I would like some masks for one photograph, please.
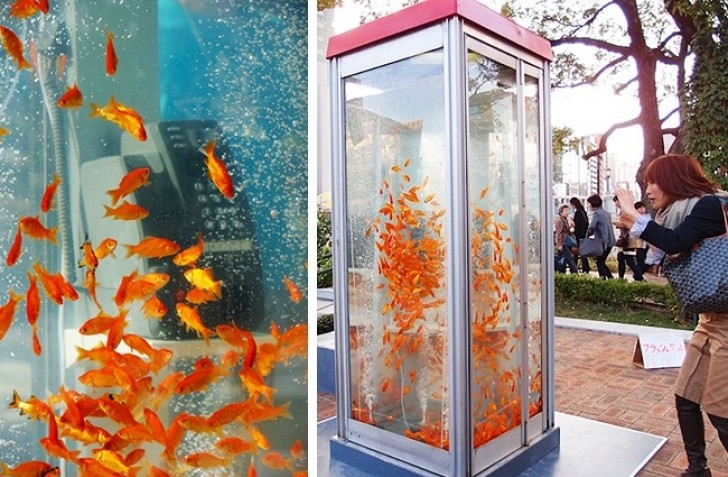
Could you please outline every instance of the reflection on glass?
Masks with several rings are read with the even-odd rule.
[[[53,1],[48,12],[27,10],[27,18],[9,17],[4,24],[16,32],[31,68],[22,70],[8,57],[0,61],[0,80],[6,86],[0,104],[0,126],[10,130],[0,143],[2,216],[5,233],[0,240],[5,259],[0,317],[0,396],[10,405],[0,407],[0,460],[14,468],[26,461],[43,461],[66,476],[165,475],[244,475],[252,465],[261,477],[306,470],[306,205],[307,102],[306,97],[307,4],[300,0],[278,2],[166,0],[155,2],[77,2]],[[109,57],[112,47],[118,60],[115,71]]]
[[[528,261],[527,265],[528,281],[528,315],[529,319],[528,354],[529,418],[542,411],[543,405],[542,392],[542,288],[542,237],[541,233],[542,225],[537,215],[529,215],[527,219]],[[540,141],[541,133],[539,83],[535,77],[526,76],[524,88],[525,112],[525,145],[524,158],[525,172],[526,210],[537,211],[541,209],[542,203],[541,174],[540,160],[541,154]]]
[[[440,448],[448,449],[447,356],[447,318],[445,298],[445,185],[441,179],[445,174],[444,98],[442,52],[436,51],[346,78],[346,149],[349,300],[353,419],[379,427]]]
[[[520,286],[521,260],[519,238],[520,211],[517,192],[520,188],[517,149],[517,87],[515,70],[471,51],[468,60],[469,113],[468,162],[467,166],[470,216],[470,291],[472,338],[472,396],[474,435],[474,446],[478,447],[521,424],[521,351],[524,342],[520,330]]]

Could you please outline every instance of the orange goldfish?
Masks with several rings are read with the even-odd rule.
[[[255,360],[257,350],[257,346],[255,340],[249,331],[240,329],[233,325],[227,325],[224,324],[216,326],[215,330],[220,337],[226,342],[232,346],[247,350],[243,365],[243,369],[249,369],[253,364]]]
[[[84,285],[87,289],[91,298],[96,306],[101,310],[103,309],[97,298],[96,289],[97,284],[96,280],[95,269],[89,268],[85,274],[85,278]]]
[[[161,319],[165,316],[167,312],[167,308],[161,300],[155,295],[145,301],[142,307],[142,311],[146,317],[157,319]]]
[[[302,441],[298,438],[292,445],[290,449],[290,453],[292,457],[299,459],[304,458],[302,457],[306,454],[305,453]]]
[[[263,456],[262,460],[265,465],[270,468],[275,470],[279,470],[286,469],[292,472],[294,469],[293,458],[286,459],[278,452],[268,452]]]
[[[2,340],[11,326],[19,302],[25,298],[25,295],[21,294],[16,294],[11,288],[9,291],[9,299],[7,303],[0,308],[0,340]]]
[[[127,301],[127,296],[129,285],[135,280],[138,275],[138,271],[134,270],[128,275],[123,276],[120,283],[116,294],[114,298],[115,303],[120,306]]]
[[[150,430],[152,434],[155,441],[163,445],[165,444],[166,440],[166,431],[164,425],[158,415],[152,410],[146,407],[143,412],[145,422],[147,426]],[[127,462],[129,459],[127,455]]]
[[[241,418],[243,422],[252,423],[282,418],[289,419],[293,419],[293,418],[289,411],[290,401],[284,403],[278,406],[274,406],[256,401],[254,401],[246,408]]]
[[[181,424],[181,421],[187,413],[182,412],[168,426],[165,438],[165,450],[163,454],[164,457],[169,460],[176,460],[176,450],[182,441],[186,430]]]
[[[188,266],[194,266],[196,262],[200,257],[204,250],[204,243],[202,234],[198,232],[198,239],[197,244],[179,252],[173,259],[173,263],[181,267]]]
[[[72,285],[66,281],[64,277],[60,273],[54,274],[50,274],[40,263],[36,262],[33,266],[46,294],[51,300],[60,305],[63,304],[64,298],[74,301],[78,299],[78,295]]]
[[[153,465],[148,468],[148,476],[151,477],[170,477],[170,475],[165,471]]]
[[[204,390],[211,384],[217,381],[221,378],[230,374],[230,369],[223,365],[207,368],[198,369],[186,376],[176,386],[175,391],[180,394],[185,394]]]
[[[214,444],[216,448],[230,455],[237,455],[243,453],[257,453],[257,448],[254,444],[237,437],[227,437],[219,440]]]
[[[28,322],[31,326],[36,324],[40,311],[40,297],[37,285],[37,277],[28,271],[26,271],[29,282],[29,286],[26,295],[26,313]]]
[[[215,140],[211,140],[204,149],[204,153],[206,157],[205,163],[211,180],[224,197],[231,199],[233,198],[235,193],[234,190],[232,180],[223,161],[218,157],[214,153],[216,142]]]
[[[7,128],[0,126],[0,142],[2,141],[2,137],[3,137],[10,133],[10,130]]]
[[[42,353],[42,346],[38,334],[38,325],[32,325],[32,347],[33,351],[36,356],[40,356]]]
[[[133,193],[140,188],[150,184],[149,179],[150,172],[151,172],[149,167],[140,167],[129,171],[121,180],[117,188],[107,191],[107,194],[112,198],[112,205],[115,205],[120,199]]]
[[[226,425],[242,416],[250,405],[250,400],[239,402],[234,402],[223,406],[211,414],[207,420],[207,424],[214,428]],[[225,445],[237,446],[241,443],[236,442],[226,442]]]
[[[207,291],[194,287],[186,293],[185,298],[186,301],[192,304],[201,305],[213,301],[219,300],[219,297],[214,293],[210,291]]]
[[[241,369],[239,373],[240,378],[243,384],[246,388],[251,397],[263,395],[270,405],[273,401],[273,395],[276,391],[276,389],[266,386],[259,371],[254,368],[248,369]]]
[[[118,58],[115,51],[114,44],[114,36],[111,32],[107,30],[106,33],[107,37],[106,52],[106,71],[107,75],[111,76],[115,75],[117,69],[118,63]]]
[[[184,271],[184,276],[190,284],[204,291],[211,292],[215,294],[219,299],[222,295],[221,287],[224,283],[220,280],[214,280],[211,268],[199,269],[201,268],[192,268]]]
[[[48,0],[16,0],[11,6],[9,14],[12,17],[24,19],[34,15],[40,11],[47,15],[49,9]]]
[[[215,433],[219,434],[220,430],[213,426],[208,423],[208,419],[206,417],[202,416],[187,414],[185,418],[180,421],[181,425],[186,429],[198,433]]]
[[[303,296],[299,289],[293,281],[288,277],[284,275],[283,280],[285,285],[288,290],[290,298],[294,303],[298,303],[302,300]]]
[[[180,250],[180,246],[171,240],[163,238],[153,237],[147,237],[140,242],[139,244],[133,245],[126,244],[127,250],[127,258],[136,255],[147,258],[160,258],[176,254]]]
[[[59,438],[56,417],[52,410],[49,408],[50,412],[48,418],[49,428],[48,435],[40,440],[41,445],[49,455],[74,462],[77,462],[80,451],[69,451],[63,442]]]
[[[94,250],[91,244],[88,240],[85,240],[81,247],[84,253],[82,258],[78,262],[78,266],[81,267],[87,266],[89,269],[94,270],[98,267],[98,258],[95,254]]]
[[[79,329],[79,333],[83,335],[91,335],[108,332],[114,324],[117,317],[113,317],[102,312],[98,315],[87,320]]]
[[[220,457],[207,452],[201,452],[199,453],[195,453],[185,456],[183,460],[187,465],[198,468],[204,468],[223,467],[229,465],[230,461],[229,457]]]
[[[173,394],[178,384],[185,376],[181,371],[170,374],[160,381],[155,390],[150,403],[153,409],[158,409],[160,404],[168,400]]]
[[[176,306],[176,311],[187,331],[194,330],[199,338],[201,336],[204,338],[206,345],[209,345],[209,337],[214,335],[215,333],[206,327],[202,322],[196,308],[179,302]]]
[[[11,477],[60,477],[60,469],[45,462],[39,461],[28,461],[20,464],[14,468],[10,468],[5,463],[0,463],[0,475]]]
[[[169,282],[170,276],[165,273],[157,272],[159,273],[151,273],[135,278],[128,284],[124,298],[121,304],[127,303],[137,300],[144,300],[148,297],[162,288]]]
[[[51,409],[47,403],[32,395],[27,401],[23,401],[16,390],[13,390],[13,398],[9,406],[11,408],[18,409],[21,415],[27,415],[30,419],[46,421],[50,415]]]
[[[55,245],[56,241],[57,227],[49,228],[44,227],[40,221],[38,216],[33,217],[22,217],[19,221],[19,229],[25,235],[38,240],[48,240]]]
[[[114,252],[118,242],[115,239],[109,238],[104,239],[94,251],[94,255],[100,260],[110,255],[115,257]]]
[[[110,217],[116,220],[140,220],[146,218],[149,214],[149,210],[142,206],[123,201],[118,207],[114,208],[104,205],[105,211],[104,217]]]
[[[60,178],[56,173],[52,182],[46,186],[44,193],[41,200],[40,207],[41,212],[46,213],[51,209],[53,200],[57,189],[60,183]]]
[[[72,109],[77,109],[83,105],[83,96],[76,83],[71,87],[67,87],[66,91],[61,96],[57,101],[57,105],[61,108]]]
[[[22,42],[12,30],[4,26],[0,26],[0,39],[9,55],[18,63],[18,69],[30,69],[31,67],[30,63],[23,57],[23,52],[24,48]]]
[[[247,477],[257,477],[257,472],[255,468],[254,460],[255,459],[251,458],[248,468],[248,470]]]
[[[155,373],[167,365],[173,356],[173,350],[166,348],[156,348],[152,346],[142,337],[134,334],[126,334],[121,338],[131,349],[147,356],[150,360],[149,368]]]
[[[22,237],[20,229],[17,229],[16,235],[7,255],[6,262],[7,266],[13,266],[18,260],[21,254],[22,248]]]
[[[143,118],[133,108],[127,107],[120,103],[116,102],[115,98],[112,96],[108,104],[103,107],[100,107],[94,103],[90,103],[91,112],[90,117],[100,117],[115,124],[129,133],[139,141],[146,141],[147,137]]]

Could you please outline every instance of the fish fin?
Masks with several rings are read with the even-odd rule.
[[[57,245],[57,241],[56,234],[57,236],[58,227],[54,227],[50,229],[49,230],[49,240],[52,244]]]
[[[105,212],[103,216],[104,218],[112,216],[112,208],[104,204]],[[112,194],[111,194],[111,190],[107,193],[111,195],[112,195],[112,200],[116,200]]]
[[[98,105],[94,103],[90,103],[89,106],[91,110],[90,117],[101,117],[101,109]]]
[[[122,192],[118,189],[113,189],[106,192],[111,197],[112,201],[112,205],[116,205],[119,200],[120,200],[122,196]]]

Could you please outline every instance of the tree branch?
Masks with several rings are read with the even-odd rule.
[[[598,145],[596,149],[587,153],[582,157],[584,160],[588,160],[593,157],[601,154],[607,152],[607,148],[606,144],[608,139],[616,130],[641,124],[641,120],[639,116],[632,119],[612,125],[608,130],[601,135]]]
[[[616,45],[603,40],[584,37],[565,37],[557,39],[551,41],[552,47],[569,44],[578,44],[593,47],[599,49],[601,49],[624,56],[629,56],[631,50],[629,47],[625,46]]]
[[[605,65],[596,72],[589,80],[589,82],[594,82],[609,69],[614,67],[620,63],[624,62],[624,61],[628,60],[628,56],[624,55],[621,55]]]
[[[585,27],[587,27],[594,23],[600,14],[608,7],[615,2],[611,1],[594,11],[591,17],[587,18],[585,22],[581,24],[576,26],[567,36],[572,36],[576,34],[580,30]]]
[[[671,116],[679,112],[680,110],[680,106],[678,106],[671,111],[663,118],[660,121],[661,124],[668,120]]]
[[[629,85],[638,81],[639,81],[639,77],[634,77],[622,85],[620,85],[616,88],[615,89],[615,94],[619,94],[626,89]]]

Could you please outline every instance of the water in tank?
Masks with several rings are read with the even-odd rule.
[[[0,255],[4,260],[0,282],[0,466],[11,475],[126,476],[307,475],[306,288],[307,104],[306,3],[302,1],[159,0],[151,3],[122,0],[15,0],[0,7],[0,81],[4,86],[0,100],[0,221]]]

